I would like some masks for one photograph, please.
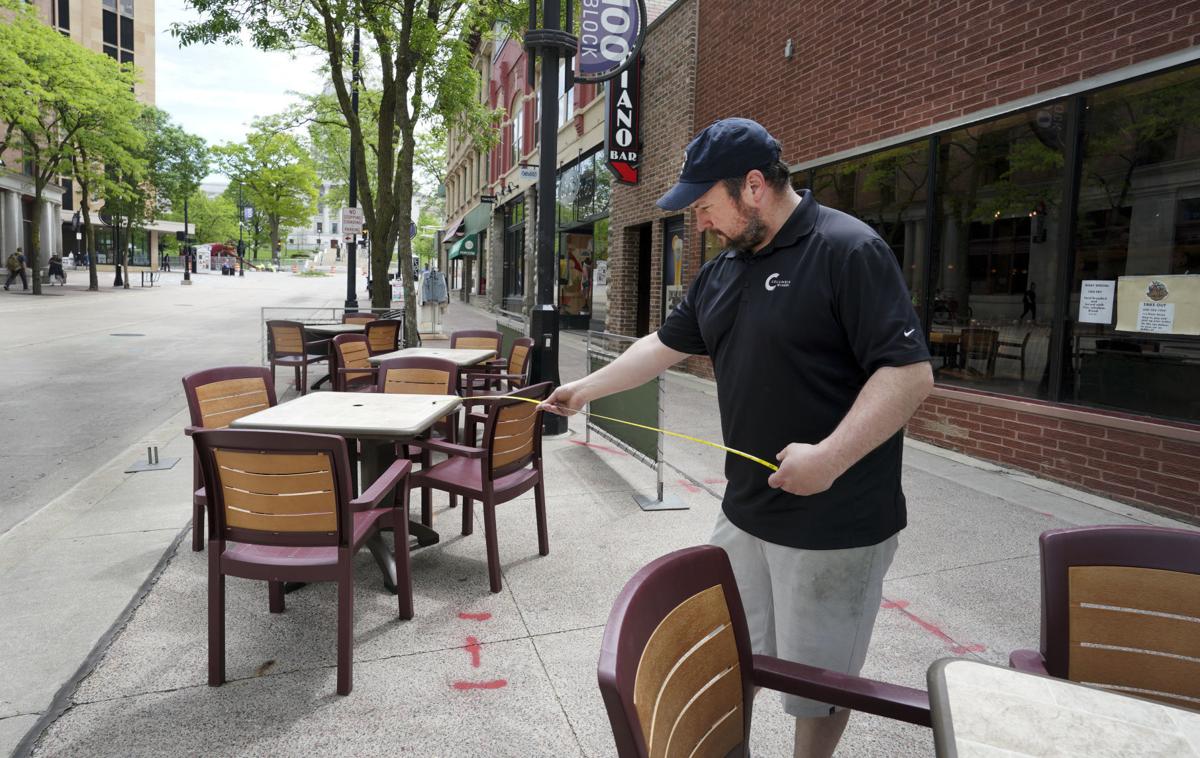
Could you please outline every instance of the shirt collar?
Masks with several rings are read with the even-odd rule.
[[[808,188],[800,191],[801,201],[767,246],[753,256],[759,257],[771,254],[777,249],[792,246],[800,239],[810,233],[815,226],[819,205]],[[736,250],[729,250],[724,253],[726,258],[737,258],[741,253]]]

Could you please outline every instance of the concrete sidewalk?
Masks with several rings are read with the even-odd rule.
[[[545,442],[551,554],[538,557],[531,494],[497,509],[504,591],[488,593],[482,523],[469,538],[458,535],[461,515],[438,496],[436,520],[442,543],[413,552],[415,619],[398,621],[394,596],[382,591],[377,570],[365,550],[357,560],[355,611],[355,690],[348,698],[335,695],[335,591],[332,585],[312,585],[287,596],[287,613],[270,615],[263,584],[231,579],[228,584],[227,684],[219,689],[206,686],[206,557],[178,539],[188,533],[190,466],[138,475],[120,475],[116,468],[142,454],[131,448],[78,487],[88,498],[64,497],[0,540],[0,564],[12,578],[3,598],[35,643],[4,654],[24,683],[41,676],[42,688],[0,689],[0,747],[11,749],[27,734],[23,747],[38,755],[287,754],[510,756],[612,755],[613,743],[594,677],[602,628],[616,593],[638,568],[667,551],[707,541],[724,487],[721,452],[679,441],[667,444],[668,491],[688,503],[691,510],[643,513],[632,496],[654,493],[654,471],[597,438],[585,445],[580,418],[573,418],[570,435]],[[1037,536],[1046,529],[1100,523],[1180,524],[1126,506],[910,442],[903,472],[911,517],[891,571],[865,675],[923,688],[928,665],[952,654],[1003,663],[1011,649],[1038,644]],[[125,574],[146,576],[143,592],[124,584],[111,589],[130,605],[126,613],[92,614],[70,553],[85,539],[121,557]],[[839,755],[932,755],[932,737],[924,730],[856,714]],[[720,439],[714,387],[691,376],[669,376],[665,426],[710,439]],[[775,696],[765,692],[756,703],[752,743],[756,756],[790,755],[791,728]],[[190,456],[181,414],[158,429],[165,455]],[[447,328],[478,328],[494,323],[488,314],[456,302],[448,311]],[[562,379],[567,382],[583,373],[582,339],[563,335]],[[55,691],[60,695],[46,717],[2,715],[32,712]],[[134,518],[142,530],[105,533],[104,524]],[[96,576],[87,576],[88,593],[99,592]]]

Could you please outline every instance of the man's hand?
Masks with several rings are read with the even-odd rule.
[[[820,446],[801,443],[791,443],[775,456],[780,463],[779,469],[768,478],[768,484],[774,488],[780,488],[794,495],[812,495],[828,490],[845,469]]]
[[[539,404],[538,409],[567,417],[571,412],[580,410],[588,402],[579,386],[580,382],[576,381],[563,385],[554,390],[546,400]]]

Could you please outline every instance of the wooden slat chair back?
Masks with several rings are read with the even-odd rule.
[[[1042,584],[1042,631],[1041,651],[1015,651],[1009,661],[1014,667],[1092,685],[1200,712],[1200,531],[1137,526],[1102,526],[1050,531],[1041,536]]]
[[[375,320],[365,325],[365,334],[371,356],[398,350],[402,324],[401,320]]]
[[[615,602],[604,631],[598,666],[598,681],[621,758],[720,758],[748,755],[754,688],[759,686],[842,707],[929,727],[931,723],[928,694],[918,690],[752,653],[744,609],[726,552],[718,547],[706,545],[676,551],[650,563],[631,578]]]
[[[452,333],[450,337],[450,349],[471,349],[492,350],[499,354],[502,341],[502,336],[498,331],[480,330],[461,330]]]
[[[598,672],[600,687],[613,727],[619,755],[655,758],[745,755],[746,738],[750,730],[750,702],[754,694],[750,674],[751,650],[744,612],[726,555],[718,548],[707,546],[682,550],[652,562],[632,578],[617,599],[605,629]]]
[[[512,404],[498,405],[491,415],[485,446],[488,451],[488,466],[491,479],[496,479],[527,466],[535,455],[535,443],[541,439],[537,429],[539,416],[537,406],[530,403],[519,402]]]
[[[519,338],[514,341],[505,373],[524,376],[522,380],[511,380],[517,384],[509,383],[512,388],[521,387],[528,383],[529,373],[531,363],[533,340],[529,338]]]
[[[456,394],[458,368],[456,364],[449,360],[429,357],[401,357],[381,361],[378,367],[377,390],[384,393],[448,395]]]
[[[273,352],[277,356],[305,355],[305,345],[303,325],[298,322],[280,321],[269,321],[268,325],[270,340]]]
[[[210,369],[185,376],[182,380],[192,429],[220,429],[228,427],[235,420],[275,405],[277,401],[274,385],[269,369],[255,366],[240,367],[234,366]],[[193,456],[193,550],[200,551],[204,548],[207,494],[204,490],[198,455]]]
[[[365,487],[362,497],[352,500],[353,487],[347,443],[341,436],[289,432],[228,429],[197,431],[194,436],[214,517],[209,539],[208,625],[209,685],[218,686],[225,682],[225,576],[267,581],[271,590],[271,612],[284,611],[283,581],[333,581],[337,583],[337,693],[348,694],[352,687],[354,553],[389,520],[394,525],[399,616],[412,618],[411,574],[408,554],[407,499],[409,463],[403,460],[392,465],[377,482]],[[402,500],[387,496],[397,486]]]
[[[346,391],[365,384],[374,387],[376,376],[374,368],[369,361],[370,354],[366,337],[358,334],[344,334],[333,337],[335,362],[334,371],[334,389],[338,391]],[[361,371],[350,371],[346,369],[364,369]]]
[[[348,312],[343,314],[342,322],[346,324],[366,324],[376,320],[376,316],[369,312]]]

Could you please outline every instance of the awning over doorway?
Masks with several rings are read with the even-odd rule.
[[[451,247],[449,253],[449,259],[452,260],[462,257],[475,257],[478,252],[478,234],[468,234],[454,243]]]

